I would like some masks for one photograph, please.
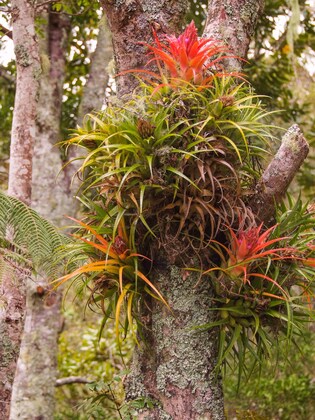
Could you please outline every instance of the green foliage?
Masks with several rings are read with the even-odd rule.
[[[180,253],[188,246],[199,251],[218,231],[223,224],[231,224],[245,208],[242,197],[259,175],[258,160],[265,155],[270,135],[268,126],[263,121],[268,114],[261,106],[260,101],[245,84],[235,84],[231,77],[214,78],[212,86],[201,91],[198,87],[187,83],[174,90],[166,87],[167,91],[156,91],[154,86],[142,86],[139,94],[122,106],[110,106],[102,113],[90,116],[85,123],[85,127],[77,131],[69,142],[86,148],[89,153],[84,159],[81,169],[82,174],[87,174],[83,184],[83,191],[98,191],[98,197],[107,212],[118,222],[123,214],[130,228],[131,243],[142,252],[140,245],[148,236],[157,237],[164,246],[178,242]]]
[[[106,258],[94,256],[88,263],[60,279],[59,283],[82,276],[92,291],[93,300],[104,308],[104,324],[111,315],[115,317],[117,336],[122,304],[125,303],[124,330],[125,334],[132,325],[133,316],[137,317],[138,303],[133,304],[135,294],[138,302],[142,292],[138,287],[137,276],[163,301],[162,296],[146,276],[136,268],[140,256],[137,250],[151,259],[154,266],[159,247],[163,247],[168,261],[188,267],[194,252],[200,263],[191,269],[202,271],[207,263],[211,267],[202,274],[218,273],[210,278],[214,285],[217,316],[216,322],[196,327],[203,329],[219,327],[219,347],[217,370],[234,358],[238,367],[239,385],[243,372],[246,378],[270,356],[272,346],[277,346],[284,337],[289,343],[302,333],[311,313],[304,297],[310,299],[315,263],[313,241],[314,218],[298,200],[295,204],[291,201],[288,209],[280,208],[278,225],[266,230],[262,224],[258,227],[247,203],[247,196],[252,194],[264,160],[268,154],[271,128],[265,121],[269,114],[262,107],[259,99],[247,84],[241,82],[232,74],[221,74],[216,65],[223,57],[212,58],[223,50],[217,44],[198,37],[192,22],[181,36],[164,38],[168,44],[162,44],[155,34],[155,45],[148,48],[158,63],[159,75],[143,69],[135,74],[153,77],[153,81],[142,82],[130,100],[121,105],[109,106],[101,113],[89,116],[83,129],[79,129],[67,143],[85,148],[88,156],[82,157],[83,198],[92,193],[97,202],[97,211],[90,205],[93,227],[80,222],[99,242],[83,239],[84,243],[102,251]],[[114,251],[117,237],[125,245],[121,253]],[[255,355],[252,366],[245,363],[247,353]],[[99,228],[105,233],[104,228],[113,230],[105,240],[100,234]],[[202,65],[210,59],[208,67]],[[92,279],[96,287],[89,286]],[[100,296],[95,298],[95,288]]]
[[[100,339],[99,330],[102,316],[94,312],[89,314],[88,320],[77,317],[78,312],[84,313],[84,304],[76,299],[74,303],[66,306],[65,315],[65,327],[60,337],[58,365],[60,377],[79,376],[94,382],[90,384],[79,384],[65,385],[56,389],[56,407],[54,420],[69,419],[77,420],[94,419],[104,419],[113,420],[119,418],[117,407],[122,406],[123,400],[122,378],[126,373],[126,365],[129,361],[134,343],[130,336],[119,347],[115,338],[113,322],[109,322]]]
[[[282,348],[272,349],[272,356],[270,361],[266,362],[260,376],[254,375],[237,390],[237,378],[233,376],[233,372],[228,371],[224,386],[225,399],[226,403],[227,418],[266,420],[275,419],[288,420],[292,419],[303,420],[312,420],[315,408],[314,403],[315,399],[314,374],[314,332],[308,331],[299,339],[298,346],[291,350],[289,355],[284,343]],[[277,360],[277,367],[274,366],[273,360]]]

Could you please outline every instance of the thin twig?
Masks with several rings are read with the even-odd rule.
[[[9,73],[7,72],[6,68],[0,65],[0,76],[7,80],[7,81],[11,83],[15,83],[15,77]]]
[[[40,3],[36,4],[35,8],[39,8],[44,6],[47,5],[55,3],[58,0],[48,0],[44,1]]]
[[[94,381],[86,379],[88,378],[77,376],[70,376],[68,377],[60,378],[56,380],[55,387],[77,383],[87,384],[89,383],[93,383]]]
[[[0,31],[2,31],[4,35],[5,36],[9,37],[12,40],[13,39],[12,32],[11,30],[7,28],[3,25],[0,22]]]

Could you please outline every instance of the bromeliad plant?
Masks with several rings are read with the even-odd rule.
[[[95,238],[80,238],[90,258],[82,266],[59,280],[59,284],[83,276],[85,284],[93,291],[91,301],[102,307],[106,319],[110,316],[115,317],[117,334],[121,320],[126,332],[137,316],[139,300],[145,291],[166,304],[158,290],[149,279],[147,258],[151,258],[153,267],[157,256],[161,260],[161,247],[168,263],[176,263],[188,268],[192,261],[200,261],[200,266],[193,268],[204,272],[203,281],[213,281],[218,319],[213,323],[198,328],[220,328],[219,367],[232,356],[239,360],[240,371],[246,371],[244,359],[249,351],[259,363],[269,352],[269,347],[283,335],[290,339],[300,332],[302,323],[308,319],[309,311],[304,299],[310,298],[314,269],[314,234],[309,229],[314,220],[298,202],[292,209],[280,209],[278,217],[278,224],[269,229],[256,225],[255,218],[247,205],[247,197],[252,194],[264,160],[268,155],[271,128],[266,121],[268,114],[248,85],[232,74],[223,73],[219,66],[228,50],[212,40],[199,38],[192,22],[181,36],[163,37],[163,42],[154,34],[155,46],[148,46],[151,59],[158,67],[159,73],[146,70],[132,72],[145,76],[132,98],[120,105],[109,105],[104,111],[87,116],[84,127],[77,130],[67,144],[80,146],[86,150],[80,170],[83,179],[81,200],[88,205],[90,224],[80,222],[81,226]],[[122,316],[123,305],[126,316]]]
[[[257,363],[261,369],[264,359],[270,356],[272,346],[283,346],[287,351],[291,342],[296,343],[302,336],[305,329],[305,324],[314,318],[312,303],[314,275],[315,235],[314,229],[315,221],[314,213],[307,213],[307,206],[303,206],[300,199],[294,203],[289,197],[289,209],[282,205],[278,210],[278,224],[261,234],[262,226],[249,228],[236,233],[229,229],[229,245],[226,246],[214,240],[210,248],[220,255],[221,263],[220,267],[213,267],[205,271],[204,275],[210,275],[215,284],[218,319],[211,324],[201,326],[201,328],[219,327],[220,331],[218,366],[233,359],[237,363],[240,384],[241,374],[250,375]],[[255,355],[252,366],[245,365],[245,357],[247,353]]]
[[[132,226],[131,232],[134,246],[138,249],[148,236],[157,238],[163,246],[173,243],[178,255],[173,255],[173,261],[186,253],[199,252],[226,225],[231,225],[239,219],[240,214],[245,214],[251,222],[252,218],[244,203],[247,192],[254,184],[260,172],[254,164],[262,155],[266,155],[267,143],[272,137],[263,121],[267,114],[261,107],[259,99],[251,93],[246,85],[237,85],[230,76],[214,80],[212,89],[205,89],[201,94],[194,85],[186,85],[173,91],[165,98],[162,94],[155,99],[151,98],[154,87],[142,84],[140,94],[135,94],[133,99],[121,107],[109,106],[102,114],[90,115],[84,128],[77,131],[69,143],[85,147],[88,151],[80,171],[88,174],[83,183],[84,192],[94,189],[101,196],[105,207],[117,218],[124,216],[128,225]]]
[[[88,304],[95,304],[104,312],[104,320],[102,326],[104,328],[108,319],[114,315],[116,335],[119,341],[122,307],[125,306],[125,315],[123,324],[125,335],[129,328],[133,332],[133,314],[138,312],[139,301],[143,292],[147,292],[168,306],[162,295],[141,270],[141,261],[148,258],[131,250],[126,226],[122,217],[117,228],[117,234],[113,239],[98,232],[99,228],[70,217],[83,228],[83,233],[74,235],[83,245],[76,248],[70,247],[72,255],[69,261],[70,265],[83,257],[83,264],[70,273],[55,281],[57,288],[69,280],[73,283],[83,278],[85,288],[89,288],[91,293]]]

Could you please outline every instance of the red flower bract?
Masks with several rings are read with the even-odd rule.
[[[154,31],[154,35],[155,45],[145,44],[155,57],[149,62],[156,61],[164,64],[165,69],[167,70],[172,78],[178,79],[200,85],[206,84],[211,81],[213,76],[209,73],[208,69],[218,70],[218,63],[227,57],[220,54],[229,51],[225,46],[210,38],[198,38],[197,31],[193,20],[179,37],[171,36],[164,36],[166,43],[162,43]],[[162,70],[162,75],[166,76]]]
[[[289,247],[281,248],[276,248],[266,249],[267,247],[287,238],[276,238],[271,240],[267,240],[275,227],[275,225],[261,234],[262,224],[259,226],[250,228],[245,231],[241,231],[236,235],[231,228],[229,229],[231,237],[231,248],[228,252],[229,258],[228,264],[231,268],[231,274],[237,275],[244,274],[244,282],[247,282],[246,269],[248,264],[253,261],[271,255],[278,257],[278,251],[288,251],[293,250]]]

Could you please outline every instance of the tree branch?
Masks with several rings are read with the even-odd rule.
[[[54,3],[58,0],[46,0],[48,1],[44,1],[40,3],[37,3],[35,6],[36,9],[42,7],[46,5],[49,5]]]
[[[65,385],[73,384],[76,383],[80,383],[84,384],[93,383],[94,381],[89,380],[86,378],[78,376],[70,376],[68,377],[60,378],[56,380],[55,387],[59,387]]]
[[[12,40],[13,38],[12,31],[0,23],[0,31],[3,32],[4,36],[6,36]]]
[[[257,186],[256,193],[249,202],[249,205],[259,221],[263,221],[268,224],[272,223],[275,210],[275,204],[282,198],[298,170],[305,159],[309,151],[309,146],[298,125],[291,126],[283,137],[281,145],[278,151],[264,172]]]

